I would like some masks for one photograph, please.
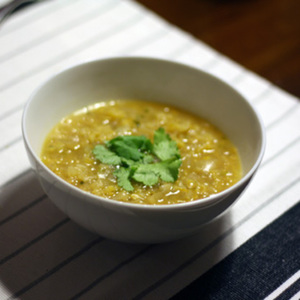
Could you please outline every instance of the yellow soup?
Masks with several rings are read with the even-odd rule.
[[[236,148],[227,137],[214,126],[208,122],[191,114],[170,106],[149,102],[121,100],[97,103],[77,111],[61,120],[48,135],[43,146],[41,157],[43,162],[55,173],[68,182],[83,190],[102,197],[133,203],[148,204],[170,204],[186,202],[207,197],[222,191],[236,183],[241,177],[242,172],[240,159]],[[132,180],[133,191],[127,191],[118,185],[114,172],[116,166],[102,163],[94,157],[93,152],[94,147],[119,136],[129,135],[138,136],[144,135],[152,141],[154,133],[159,128],[163,128],[172,140],[176,142],[181,156],[182,163],[179,169],[178,178],[175,182],[165,182],[161,180],[156,184],[149,186]]]

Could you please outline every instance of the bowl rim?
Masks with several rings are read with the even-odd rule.
[[[196,207],[201,208],[207,207],[215,204],[221,201],[233,192],[237,190],[250,180],[258,168],[262,160],[266,146],[266,133],[261,116],[251,102],[228,83],[217,77],[199,68],[175,61],[153,57],[133,56],[122,56],[116,57],[103,58],[85,61],[80,63],[74,64],[55,73],[49,77],[36,87],[29,97],[24,107],[22,116],[21,125],[23,141],[30,153],[39,164],[40,167],[62,185],[69,189],[74,193],[81,197],[84,201],[88,201],[99,205],[103,202],[108,205],[121,208],[134,210],[163,211],[191,210]],[[27,130],[26,129],[27,116],[31,105],[39,91],[58,76],[71,71],[77,68],[81,68],[90,64],[109,62],[121,61],[149,61],[160,63],[171,64],[180,68],[185,68],[195,72],[195,71],[226,86],[228,90],[238,95],[252,111],[257,121],[261,138],[259,153],[254,164],[248,172],[244,174],[240,180],[230,187],[220,192],[205,198],[195,200],[181,203],[169,204],[149,204],[131,203],[103,197],[85,191],[71,184],[64,180],[48,168],[41,160],[39,156],[30,144]]]

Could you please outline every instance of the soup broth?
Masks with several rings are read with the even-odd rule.
[[[241,164],[237,149],[223,133],[207,121],[171,106],[152,102],[121,100],[96,103],[90,106],[85,107],[62,119],[47,136],[42,149],[41,156],[42,161],[55,173],[63,179],[75,186],[87,192],[106,198],[133,203],[146,204],[173,204],[191,201],[208,197],[224,190],[231,186],[241,178],[242,172]],[[103,144],[108,141],[119,136],[145,136],[153,141],[154,132],[159,128],[163,128],[177,144],[182,161],[176,182],[165,182],[161,180],[156,184],[150,186],[132,180],[133,191],[127,191],[118,185],[114,172],[115,166],[102,163],[93,156],[93,150],[96,145]]]

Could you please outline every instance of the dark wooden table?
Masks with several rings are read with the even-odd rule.
[[[294,95],[300,97],[300,0],[137,0],[137,1],[172,23],[196,37],[230,58]]]

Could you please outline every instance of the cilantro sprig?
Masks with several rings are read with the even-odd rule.
[[[180,154],[176,142],[172,140],[162,127],[158,129],[155,131],[153,143],[146,136],[119,136],[105,143],[105,145],[96,145],[93,150],[93,153],[96,159],[103,163],[115,166],[114,176],[116,176],[118,184],[127,191],[134,191],[131,181],[134,180],[148,186],[156,185],[161,180],[167,182],[173,182],[177,181],[179,169],[182,163]]]

